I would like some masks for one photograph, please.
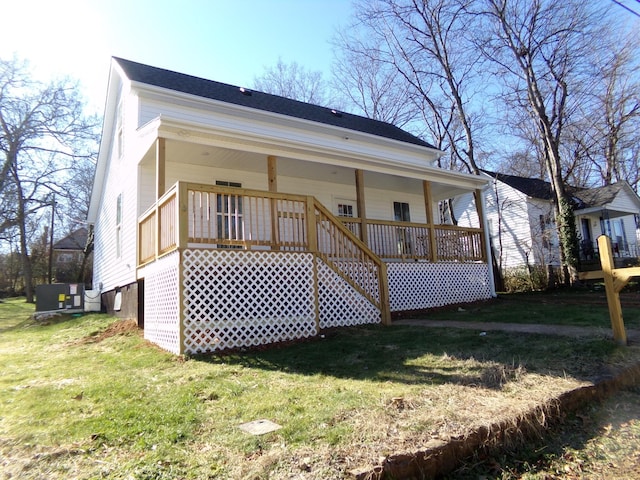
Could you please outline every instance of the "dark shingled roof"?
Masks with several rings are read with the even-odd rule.
[[[624,187],[624,182],[619,182],[614,184],[588,189],[576,189],[573,193],[574,196],[578,198],[581,202],[580,208],[601,207],[612,203],[617,195]]]
[[[512,187],[520,191],[530,197],[546,200],[550,200],[554,198],[551,186],[549,182],[540,179],[528,178],[482,170],[483,172]]]
[[[257,91],[246,89],[244,94],[239,87],[204,79],[119,58],[113,57],[130,80],[189,94],[242,106],[289,116],[353,130],[407,143],[432,148],[436,148],[419,138],[391,124],[344,112],[339,112],[332,109]]]
[[[624,182],[618,182],[614,184],[601,187],[589,188],[583,188],[568,186],[566,188],[567,193],[571,196],[575,209],[583,209],[595,207],[604,207],[612,203],[617,195],[624,187]],[[554,198],[550,182],[542,180],[516,176],[482,170],[485,173],[533,198],[548,200],[553,200]]]
[[[87,228],[81,227],[55,243],[53,247],[54,250],[83,250],[87,241],[88,233]]]

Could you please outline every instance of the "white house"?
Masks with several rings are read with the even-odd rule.
[[[175,353],[199,353],[310,337],[327,327],[368,323],[389,323],[390,313],[486,299],[493,295],[482,218],[464,227],[438,224],[438,202],[466,193],[479,195],[487,179],[436,168],[435,162],[441,152],[424,141],[392,125],[342,112],[116,58],[112,59],[102,137],[89,216],[95,228],[94,287],[100,289],[107,308],[138,319],[148,339]]]
[[[502,270],[525,265],[558,266],[560,261],[560,252],[554,216],[553,201],[554,197],[550,183],[543,180],[485,171],[483,175],[491,180],[490,187],[485,190],[486,217],[491,243],[497,263]],[[583,260],[593,260],[597,253],[597,237],[605,233],[612,238],[614,252],[621,257],[638,257],[638,219],[640,215],[640,198],[625,181],[611,185],[592,189],[570,187],[569,191],[572,197],[578,233],[581,240],[581,256]],[[478,221],[470,194],[456,198],[454,203],[459,225],[468,225]]]

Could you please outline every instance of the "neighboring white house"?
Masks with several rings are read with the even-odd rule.
[[[365,323],[388,323],[390,313],[486,299],[493,295],[483,221],[477,221],[465,227],[438,224],[438,202],[468,193],[479,195],[487,179],[436,168],[436,160],[442,153],[424,141],[392,125],[335,110],[115,58],[111,64],[102,137],[88,221],[95,225],[94,288],[100,288],[107,308],[138,319],[146,338],[175,353],[195,353],[271,343],[316,335],[322,328]]]
[[[491,180],[490,186],[485,190],[486,218],[493,251],[498,264],[504,270],[525,265],[558,266],[560,257],[559,244],[554,216],[553,202],[554,198],[550,183],[543,180],[485,171],[483,175]],[[625,181],[598,188],[568,188],[574,203],[574,210],[581,246],[581,259],[593,260],[597,253],[597,237],[604,233],[611,237],[615,255],[622,257],[638,257],[638,220],[640,216],[640,198]],[[454,211],[458,218],[458,225],[466,225],[477,221],[471,195],[464,195],[454,201]]]

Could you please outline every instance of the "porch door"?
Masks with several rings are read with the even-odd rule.
[[[397,243],[398,253],[401,255],[412,255],[411,240],[406,228],[399,227],[396,229],[397,239]],[[409,204],[404,202],[394,202],[393,206],[394,208],[394,220],[397,222],[410,222],[410,217]]]
[[[218,238],[226,240],[234,240],[239,241],[243,240],[243,210],[242,197],[239,195],[218,194],[216,197],[216,219]],[[224,181],[216,181],[216,186],[225,186],[241,188],[241,183]],[[241,246],[227,246],[224,248],[241,248]]]

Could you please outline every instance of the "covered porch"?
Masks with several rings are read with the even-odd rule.
[[[491,297],[490,271],[486,261],[486,240],[483,225],[466,228],[440,223],[439,203],[456,195],[473,192],[478,199],[485,180],[428,166],[390,166],[359,158],[334,158],[325,154],[314,156],[309,152],[273,151],[269,154],[199,141],[166,131],[155,139],[139,162],[140,190],[148,194],[142,199],[138,227],[138,277],[145,282],[145,335],[168,350],[180,353],[196,353],[237,348],[313,336],[325,328],[366,323],[389,323],[392,311],[415,310]],[[476,202],[479,219],[484,218],[481,202]]]

